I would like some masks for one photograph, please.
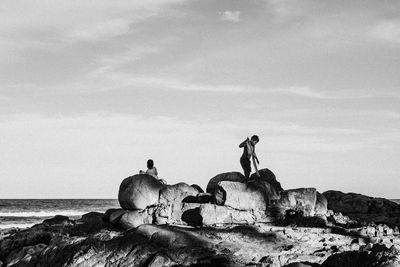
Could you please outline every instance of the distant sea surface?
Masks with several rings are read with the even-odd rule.
[[[15,228],[24,228],[34,226],[32,225],[40,223],[45,219],[51,218],[57,215],[62,215],[67,216],[71,219],[78,219],[84,214],[93,211],[100,212],[104,212],[108,209],[113,208],[119,208],[118,200],[114,199],[0,199],[0,229]]]
[[[103,212],[111,208],[120,208],[118,200],[114,199],[0,199],[0,229],[17,228],[23,228],[30,227],[56,215],[62,215],[67,216],[71,219],[79,219],[84,214],[92,211]],[[400,199],[392,199],[390,200],[400,204]]]

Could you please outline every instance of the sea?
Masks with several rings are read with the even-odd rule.
[[[51,218],[57,215],[62,215],[67,216],[71,219],[79,219],[84,214],[93,211],[100,212],[104,212],[109,209],[114,208],[120,208],[119,203],[117,199],[0,199],[0,229],[21,228],[27,228],[39,223],[46,219]],[[391,199],[396,203],[400,204],[400,199]]]
[[[62,215],[67,216],[71,219],[79,219],[84,214],[92,211],[99,212],[104,212],[111,208],[118,208],[120,207],[117,199],[0,199],[0,229],[19,228],[27,228],[39,223],[46,219],[51,218],[57,215]]]

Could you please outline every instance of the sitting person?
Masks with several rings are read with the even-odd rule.
[[[158,173],[156,168],[152,159],[149,159],[147,162],[147,168],[146,172],[145,172],[141,170],[140,171],[139,173],[142,174],[146,174],[150,175],[154,177],[163,183],[166,184],[166,182],[162,179],[158,178]]]

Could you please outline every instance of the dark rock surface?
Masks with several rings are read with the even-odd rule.
[[[209,227],[193,228],[164,225],[144,224],[127,231],[121,231],[108,224],[95,231],[88,231],[90,225],[102,217],[91,213],[69,225],[42,223],[29,229],[18,231],[0,240],[0,259],[4,266],[126,266],[269,266],[273,267],[290,266],[398,266],[400,241],[396,235],[389,235],[378,237],[359,234],[359,229],[346,229],[288,226],[269,226],[265,224],[243,225],[238,226],[233,224],[222,228]]]
[[[370,222],[387,224],[394,227],[400,225],[400,205],[387,199],[380,198],[376,198],[354,193],[346,193],[331,190],[323,193],[328,202],[328,209],[341,213],[353,219],[359,220],[361,222],[372,223]]]
[[[321,266],[324,267],[344,267],[348,266],[365,267],[391,267],[400,266],[399,250],[394,246],[388,248],[384,245],[374,244],[370,250],[351,251],[340,253],[335,254],[329,257]]]
[[[259,175],[258,177],[255,173],[251,175],[249,183],[261,188],[265,193],[268,198],[268,200],[275,200],[280,199],[280,195],[283,190],[282,186],[281,185],[277,180],[275,174],[270,170],[266,168],[259,170]]]

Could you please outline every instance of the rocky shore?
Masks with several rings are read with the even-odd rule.
[[[113,209],[103,213],[92,212],[84,215],[78,220],[71,220],[67,217],[57,216],[25,230],[13,231],[0,237],[0,266],[208,266],[269,266],[273,267],[288,266],[400,266],[400,242],[399,231],[400,205],[385,199],[378,199],[351,193],[347,194],[336,191],[319,192],[314,188],[284,189],[270,170],[262,169],[260,177],[254,176],[247,182],[242,174],[236,172],[220,174],[210,180],[205,193],[199,186],[185,184],[165,185],[153,177],[146,175],[135,175],[122,180],[118,198],[122,209]]]

